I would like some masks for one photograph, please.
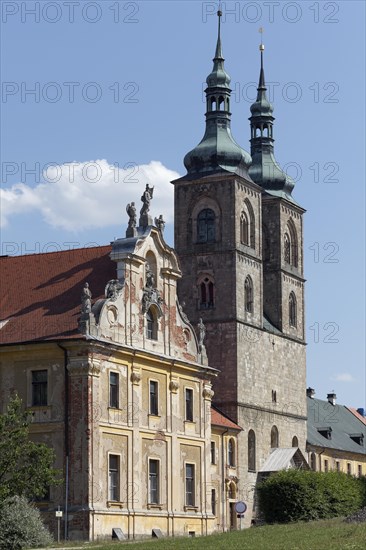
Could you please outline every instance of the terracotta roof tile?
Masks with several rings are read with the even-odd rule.
[[[240,431],[242,430],[242,428],[216,408],[217,407],[212,406],[211,409],[211,425],[229,428]]]
[[[81,336],[78,330],[78,321],[81,305],[81,291],[85,282],[89,282],[93,301],[104,296],[104,288],[108,280],[116,277],[116,264],[110,260],[109,255],[111,248],[110,245],[91,248],[86,248],[50,253],[3,257],[0,258],[0,328],[0,344],[6,344],[45,340],[76,338]]]
[[[359,419],[362,423],[366,425],[366,418],[359,413],[356,408],[347,407],[347,409]]]

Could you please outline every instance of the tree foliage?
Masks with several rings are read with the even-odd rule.
[[[0,550],[20,550],[24,548],[30,548],[47,546],[51,544],[53,540],[49,532],[42,523],[39,511],[23,497],[14,496],[3,501],[0,507]]]
[[[16,495],[31,498],[38,498],[45,495],[49,486],[57,482],[58,471],[52,467],[55,458],[54,451],[45,445],[32,442],[29,438],[29,428],[31,421],[31,413],[23,410],[21,399],[16,395],[10,401],[6,413],[0,416],[0,503],[6,499]]]
[[[270,476],[258,485],[259,503],[260,510],[266,522],[273,523],[282,523],[303,520],[307,521],[311,520],[324,519],[351,514],[358,510],[365,504],[365,492],[366,482],[365,478],[358,478],[339,472],[321,472],[297,470],[292,469],[278,472]]]

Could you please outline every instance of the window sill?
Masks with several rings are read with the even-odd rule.
[[[192,425],[195,426],[196,424],[197,423],[193,420],[184,420],[184,424]]]
[[[148,503],[147,506],[148,509],[157,509],[161,510],[163,509],[163,505],[162,504]]]
[[[111,508],[115,507],[116,508],[122,508],[124,507],[124,503],[119,501],[107,501],[107,507]]]
[[[184,508],[185,511],[191,511],[198,512],[198,506],[189,505],[185,505]]]
[[[248,473],[256,473],[256,470],[254,469],[248,469]]]
[[[152,413],[148,413],[148,417],[155,418],[161,418],[161,415],[159,414]]]

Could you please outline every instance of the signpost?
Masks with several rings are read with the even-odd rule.
[[[247,509],[247,505],[243,501],[239,501],[235,504],[235,508],[237,515],[240,519],[240,531],[242,528],[242,518],[244,518],[244,514]]]
[[[60,526],[61,518],[63,517],[63,513],[60,509],[60,506],[58,506],[58,510],[55,513],[57,520],[57,540],[59,544],[60,542]]]

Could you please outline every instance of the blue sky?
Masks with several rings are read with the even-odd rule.
[[[127,222],[125,205],[132,200],[138,201],[147,180],[156,186],[153,215],[163,213],[167,221],[166,240],[173,244],[173,190],[168,181],[184,173],[183,156],[199,142],[204,131],[203,85],[212,67],[217,31],[217,2],[193,2],[56,1],[1,2],[2,32],[1,162],[2,174],[2,255],[104,244],[124,235]],[[336,390],[338,402],[357,407],[365,406],[365,130],[365,3],[349,1],[342,2],[223,2],[222,35],[226,69],[232,79],[232,131],[237,142],[249,152],[249,116],[259,72],[259,28],[264,27],[266,81],[275,110],[275,151],[277,159],[297,181],[293,196],[305,209],[305,257],[308,384],[316,389],[317,398],[325,398],[328,391]]]

